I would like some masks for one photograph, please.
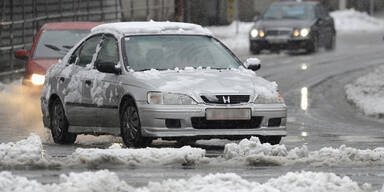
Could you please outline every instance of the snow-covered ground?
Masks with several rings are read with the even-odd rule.
[[[367,32],[371,32],[384,31],[384,20],[370,16],[366,13],[357,11],[353,9],[343,10],[331,12],[331,15],[334,19],[335,23],[335,27],[338,33],[348,33]],[[227,26],[215,26],[207,27],[212,33],[212,34],[218,38],[226,45],[231,49],[238,53],[244,53],[244,51],[248,51],[249,45],[249,39],[248,35],[250,30],[253,25],[253,22],[239,22],[238,27],[238,33],[236,33],[237,24],[234,22]]]
[[[285,145],[279,145],[261,144],[258,138],[244,139],[238,143],[230,143],[225,145],[223,156],[221,157],[210,158],[205,156],[206,151],[204,149],[187,146],[180,148],[152,148],[136,149],[122,148],[120,144],[112,144],[112,146],[106,149],[88,148],[77,148],[75,152],[64,158],[56,159],[45,155],[40,138],[36,135],[32,134],[27,139],[14,143],[6,143],[0,144],[0,167],[4,169],[8,168],[41,167],[49,168],[64,167],[77,167],[82,166],[96,168],[111,165],[111,166],[136,167],[144,166],[148,167],[174,165],[185,165],[208,164],[212,166],[220,166],[224,164],[241,166],[244,165],[281,165],[304,164],[312,166],[334,166],[341,165],[364,166],[379,166],[384,165],[384,148],[367,149],[363,150],[349,147],[343,145],[338,148],[333,148],[325,147],[317,151],[308,151],[307,146],[298,147],[289,150]]]
[[[120,192],[124,191],[129,192],[194,192],[198,191],[211,192],[287,192],[305,192],[309,191],[322,192],[366,192],[373,191],[370,184],[364,184],[360,185],[352,180],[348,176],[342,177],[338,176],[332,173],[298,172],[290,172],[277,178],[273,178],[264,183],[259,183],[256,181],[248,181],[237,175],[232,173],[227,173],[211,174],[204,176],[197,175],[187,179],[170,179],[159,182],[151,182],[146,186],[138,188],[134,188],[121,179],[114,173],[107,170],[102,170],[95,172],[72,173],[60,175],[60,182],[52,184],[43,184],[25,177],[15,175],[10,172],[0,172],[0,190],[5,192],[12,191],[25,192],[36,191],[43,192],[60,191],[64,192],[81,191],[105,192],[103,191]]]
[[[373,71],[359,78],[353,82],[345,86],[346,96],[348,100],[352,102],[366,115],[374,117],[384,118],[384,66],[380,66]]]

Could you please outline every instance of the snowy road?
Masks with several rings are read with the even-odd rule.
[[[344,144],[349,147],[360,149],[373,149],[379,147],[384,147],[384,122],[366,117],[356,111],[345,99],[344,86],[361,75],[371,70],[375,66],[384,64],[384,42],[382,33],[363,33],[359,34],[344,34],[338,36],[336,50],[331,52],[321,51],[312,55],[265,54],[258,56],[262,62],[262,67],[258,74],[270,80],[277,81],[288,106],[288,137],[283,138],[282,143],[289,149],[306,145],[309,151],[314,151],[326,147],[338,147]],[[260,165],[255,166],[238,164],[202,164],[195,165],[168,165],[164,166],[131,168],[122,166],[115,167],[101,164],[98,168],[83,166],[75,168],[13,170],[13,174],[20,175],[46,183],[58,182],[60,174],[105,168],[117,173],[120,178],[133,186],[144,186],[150,181],[160,181],[170,178],[178,179],[183,178],[189,178],[198,174],[203,175],[211,173],[235,173],[250,181],[265,182],[271,178],[275,178],[289,172],[303,170],[321,172],[332,172],[342,176],[348,176],[361,184],[366,182],[372,184],[374,189],[380,189],[384,180],[384,166],[375,164],[368,166],[345,165],[327,166],[312,166],[305,164],[280,165],[276,166]],[[38,116],[38,112],[34,111],[33,106],[25,105],[24,100],[17,95],[18,89],[12,94],[1,94],[0,123],[0,143],[25,139],[32,131],[42,136],[45,156],[58,160],[63,159],[70,155],[79,147],[88,148],[93,147],[106,148],[110,146],[112,142],[120,142],[119,138],[105,137],[100,138],[92,137],[80,137],[75,146],[61,146],[53,144],[44,138],[45,133],[39,120],[31,120],[28,125],[20,123],[20,109],[28,110],[32,118]],[[192,147],[207,149],[207,157],[217,157],[223,154],[224,144],[230,141],[215,140],[213,141],[200,141]],[[156,141],[152,147],[177,147],[176,143]],[[251,55],[245,50],[237,52],[243,60]],[[34,117],[31,113],[37,113]]]

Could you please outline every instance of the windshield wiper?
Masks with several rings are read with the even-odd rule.
[[[48,44],[44,44],[45,47],[46,45],[46,47],[51,49],[55,51],[61,51],[61,49],[54,45]]]
[[[74,46],[68,45],[63,45],[62,47],[68,49],[70,49]]]

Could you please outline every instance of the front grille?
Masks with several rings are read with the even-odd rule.
[[[192,126],[193,128],[198,129],[246,129],[259,128],[263,118],[262,116],[255,116],[248,120],[208,120],[207,121],[205,117],[193,117],[191,118]]]
[[[281,118],[273,118],[269,119],[268,123],[268,127],[276,127],[280,126],[281,122]]]
[[[206,103],[219,104],[234,104],[245,103],[249,102],[250,96],[248,95],[216,95],[208,96],[205,95],[201,96],[202,100]]]
[[[281,36],[290,35],[291,31],[287,30],[269,30],[266,32],[266,36]]]

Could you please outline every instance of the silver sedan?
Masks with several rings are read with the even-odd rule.
[[[92,33],[70,50],[64,58],[48,70],[41,99],[44,125],[51,130],[54,142],[64,144],[73,143],[76,139],[77,134],[85,134],[100,135],[104,134],[121,135],[126,146],[131,147],[140,147],[149,145],[152,140],[158,138],[176,140],[214,138],[239,139],[257,135],[264,142],[277,144],[286,133],[286,122],[287,110],[283,100],[277,90],[277,84],[266,80],[256,75],[255,71],[260,68],[260,60],[251,57],[244,64],[227,48],[219,41],[210,35],[209,31],[198,25],[184,23],[162,22],[128,22],[122,23],[103,24],[92,29]]]

